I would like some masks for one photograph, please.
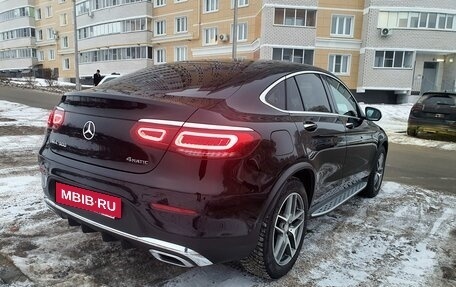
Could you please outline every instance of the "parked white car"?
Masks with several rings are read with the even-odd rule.
[[[112,73],[114,74],[107,75],[103,77],[103,78],[98,85],[100,85],[104,83],[112,80],[121,76],[120,74]]]

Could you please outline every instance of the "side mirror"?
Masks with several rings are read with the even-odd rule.
[[[371,107],[366,107],[365,110],[366,119],[372,121],[378,121],[382,118],[382,114],[381,111],[375,108]]]

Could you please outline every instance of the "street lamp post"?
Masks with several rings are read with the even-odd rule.
[[[79,75],[79,56],[78,43],[77,28],[76,7],[76,0],[73,0],[73,23],[74,29],[73,27],[74,39],[74,56],[75,78],[76,90],[79,91],[81,90],[81,87]]]
[[[238,1],[240,0],[234,0],[234,9],[233,22],[232,41],[232,59],[235,60],[236,60],[237,56],[237,40],[238,36],[237,35],[238,15]]]

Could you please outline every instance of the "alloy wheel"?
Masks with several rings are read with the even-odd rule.
[[[302,197],[297,193],[291,193],[283,202],[276,217],[274,225],[273,242],[272,240],[273,248],[273,253],[276,263],[282,266],[290,262],[298,250],[299,244],[302,238],[304,229],[305,213],[304,205]]]
[[[385,157],[384,153],[381,153],[377,161],[375,174],[374,179],[374,188],[375,190],[379,189],[382,181],[384,170],[384,163]]]

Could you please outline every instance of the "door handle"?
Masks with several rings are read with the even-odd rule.
[[[318,127],[316,123],[310,122],[305,122],[304,125],[304,129],[308,131],[315,131],[317,128]]]
[[[347,123],[345,124],[346,128],[351,129],[355,126],[354,125],[353,123]]]

